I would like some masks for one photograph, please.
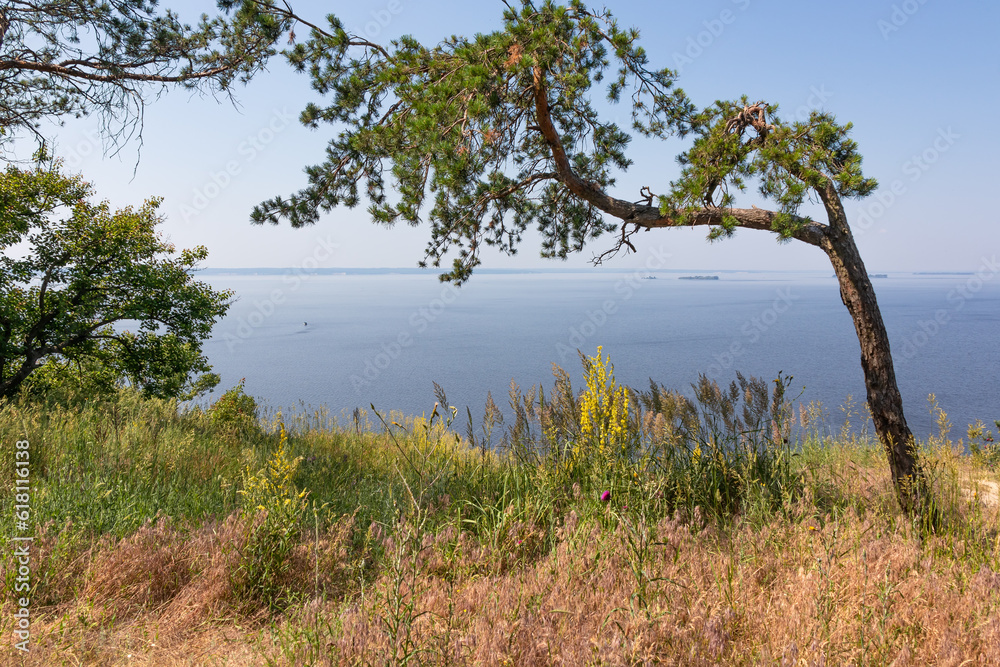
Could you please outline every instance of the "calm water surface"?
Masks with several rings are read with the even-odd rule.
[[[655,279],[642,279],[643,274],[598,272],[477,275],[461,290],[440,284],[429,274],[237,275],[205,272],[200,279],[235,291],[239,298],[204,349],[226,388],[246,377],[246,390],[273,409],[327,406],[334,414],[367,406],[413,414],[429,413],[434,403],[433,381],[443,386],[452,405],[480,412],[488,391],[502,405],[512,380],[525,388],[540,383],[551,388],[553,362],[570,370],[576,385],[583,384],[576,349],[592,355],[599,344],[611,356],[619,382],[646,388],[650,379],[688,392],[700,373],[728,383],[738,371],[772,380],[780,370],[795,377],[791,385],[800,402],[819,401],[828,409],[831,427],[837,428],[848,395],[863,403],[865,394],[858,341],[834,279],[828,274],[711,272],[720,280],[681,280],[678,273],[658,272]],[[1000,420],[999,350],[1000,286],[965,275],[934,276],[893,274],[873,280],[891,341],[908,420],[919,438],[934,429],[926,398],[933,392],[954,423],[957,438],[974,419]]]

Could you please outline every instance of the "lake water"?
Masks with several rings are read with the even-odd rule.
[[[719,280],[683,280],[680,272],[601,272],[479,273],[462,289],[441,284],[429,273],[348,272],[341,274],[272,273],[255,275],[206,272],[199,277],[217,288],[233,289],[239,298],[204,349],[226,389],[245,377],[245,389],[272,409],[327,406],[335,415],[372,404],[381,411],[398,410],[408,414],[429,413],[434,404],[433,381],[443,386],[451,404],[480,413],[488,392],[503,406],[512,380],[524,388],[540,383],[551,388],[553,362],[569,370],[577,387],[583,385],[577,349],[593,356],[599,344],[612,359],[618,381],[644,389],[650,379],[688,392],[700,373],[728,384],[737,371],[771,380],[781,371],[794,377],[792,387],[800,402],[819,401],[827,408],[832,429],[842,422],[841,407],[849,395],[863,404],[865,394],[859,344],[831,273],[700,272],[719,276]],[[935,428],[927,406],[927,395],[934,392],[953,422],[956,439],[977,418],[991,427],[1000,416],[1000,345],[1000,282],[968,275],[890,274],[873,280],[889,334],[908,420],[916,436],[924,438]]]

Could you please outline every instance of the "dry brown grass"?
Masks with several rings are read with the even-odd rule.
[[[230,601],[229,573],[235,564],[235,552],[231,547],[245,540],[246,528],[235,516],[223,522],[210,522],[194,531],[181,530],[164,519],[146,524],[132,536],[113,544],[104,540],[71,559],[73,575],[49,581],[48,586],[67,586],[77,594],[73,601],[34,610],[37,615],[32,623],[32,649],[28,659],[19,664],[122,664],[146,653],[159,664],[173,653],[190,653],[192,640],[197,643],[203,627],[215,634],[222,631],[213,621],[223,617]],[[39,570],[52,566],[53,552],[39,551]],[[180,661],[176,664],[200,664]]]
[[[0,664],[37,665],[253,665],[265,663],[261,633],[268,619],[264,610],[234,598],[231,583],[238,566],[240,550],[246,545],[252,521],[235,514],[223,521],[211,521],[191,531],[176,526],[166,518],[149,522],[131,536],[115,543],[104,540],[70,558],[63,574],[50,580],[49,586],[64,587],[62,597],[73,601],[33,609],[31,653],[25,658],[5,651]],[[333,598],[347,595],[349,541],[354,519],[350,515],[293,551],[287,584],[290,590]],[[38,571],[54,566],[53,540],[46,529],[38,552]],[[8,622],[13,610],[6,598],[0,614]],[[0,626],[9,636],[11,627]]]
[[[963,544],[944,538],[921,539],[906,527],[892,529],[852,512],[833,521],[775,522],[760,529],[741,528],[724,535],[708,529],[695,533],[677,519],[663,520],[655,528],[657,545],[647,566],[655,577],[647,608],[640,605],[621,526],[609,529],[586,524],[569,531],[550,555],[502,575],[447,578],[429,575],[418,592],[415,646],[426,651],[425,660],[433,664],[533,665],[636,664],[872,664],[923,665],[1000,664],[1000,574],[990,567],[961,560]],[[343,630],[333,641],[334,664],[370,664],[397,651],[384,630],[378,596],[345,607],[339,600],[326,607],[326,614],[342,614]],[[471,563],[459,555],[454,571],[461,572],[480,559],[500,556],[472,550]]]
[[[250,527],[237,516],[187,529],[160,518],[118,543],[103,541],[60,557],[51,526],[40,534],[39,568],[54,567],[49,586],[61,588],[63,602],[34,610],[32,651],[25,661],[5,651],[5,665],[197,665],[400,664],[408,654],[411,664],[498,665],[717,665],[1000,665],[1000,510],[985,488],[996,483],[996,474],[974,469],[965,459],[944,451],[939,458],[938,492],[947,502],[948,526],[936,535],[922,534],[898,516],[883,464],[863,457],[836,457],[812,467],[806,495],[770,521],[719,528],[674,516],[650,524],[609,506],[584,518],[572,509],[564,517],[550,550],[540,528],[522,520],[512,521],[502,534],[479,539],[440,513],[433,522],[407,521],[386,537],[379,529],[361,531],[350,516],[318,535],[307,530],[293,555],[286,585],[300,595],[281,618],[235,600],[230,583]],[[377,571],[372,569],[372,543],[384,549]],[[5,602],[0,628],[8,634],[11,609]],[[847,509],[834,500],[853,498]],[[369,546],[352,546],[352,535]],[[648,550],[635,545],[646,535]]]

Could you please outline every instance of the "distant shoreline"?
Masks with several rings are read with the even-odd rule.
[[[476,274],[489,275],[588,274],[592,275],[607,274],[639,273],[643,276],[672,275],[683,279],[704,280],[718,280],[717,274],[745,274],[814,275],[818,277],[829,276],[828,270],[760,269],[664,269],[651,270],[630,267],[585,267],[579,268],[477,268]],[[197,271],[203,275],[279,276],[288,274],[311,275],[415,275],[437,276],[438,270],[409,267],[354,268],[350,267],[309,268],[297,267],[233,267],[229,268],[207,267]],[[974,275],[972,271],[898,271],[893,275],[932,276],[955,276]],[[887,274],[871,274],[880,277]]]

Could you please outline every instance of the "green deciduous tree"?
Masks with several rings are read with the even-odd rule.
[[[0,177],[0,396],[13,397],[32,374],[44,367],[43,375],[76,370],[90,375],[90,388],[123,381],[152,396],[185,398],[216,383],[201,352],[202,342],[210,335],[213,323],[226,313],[232,295],[194,280],[192,270],[208,255],[204,246],[179,252],[156,233],[158,199],[147,200],[141,207],[112,210],[106,202],[93,203],[91,186],[78,177],[63,175],[55,163],[41,163],[28,170],[9,165]]]
[[[710,239],[730,236],[739,227],[775,233],[779,241],[798,240],[820,248],[832,263],[860,342],[869,403],[880,440],[884,443],[902,508],[922,513],[928,499],[927,486],[902,409],[887,336],[870,281],[854,241],[841,201],[870,195],[877,183],[861,173],[861,157],[846,125],[839,125],[830,114],[813,113],[807,121],[787,123],[775,116],[776,107],[741,99],[698,110],[674,84],[674,72],[650,67],[635,30],[621,29],[607,11],[593,11],[577,0],[564,5],[523,0],[517,8],[507,5],[502,30],[469,38],[453,37],[431,48],[407,36],[384,48],[350,36],[332,15],[327,29],[312,29],[309,39],[287,52],[288,58],[329,102],[307,106],[302,120],[312,128],[329,122],[341,129],[328,145],[326,162],[307,168],[308,186],[295,195],[267,200],[252,211],[254,223],[289,221],[294,227],[315,223],[323,212],[368,201],[371,218],[382,224],[429,222],[431,237],[425,259],[436,267],[449,252],[455,259],[443,279],[464,282],[478,264],[484,245],[513,254],[530,224],[543,234],[542,256],[564,257],[602,233],[615,232],[616,243],[598,261],[615,252],[633,249],[632,235],[639,230],[699,225],[708,227]],[[659,195],[644,187],[637,202],[611,194],[615,173],[629,167],[629,133],[599,115],[590,96],[599,83],[612,103],[626,97],[631,107],[633,131],[648,138],[692,137],[692,145],[679,157],[683,173]],[[737,197],[753,183],[775,209],[737,208]],[[807,196],[814,196],[826,209],[825,223],[799,213]]]
[[[235,80],[245,81],[264,66],[285,26],[285,19],[271,12],[266,5],[241,0],[218,0],[222,16],[203,16],[196,27],[188,26],[169,10],[159,11],[156,0],[6,0],[0,4],[0,134],[11,136],[31,131],[39,135],[39,120],[55,120],[68,115],[103,114],[111,138],[127,137],[140,126],[144,103],[149,94],[171,83],[204,90],[226,91]]]

